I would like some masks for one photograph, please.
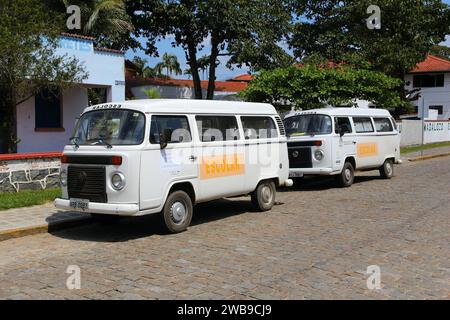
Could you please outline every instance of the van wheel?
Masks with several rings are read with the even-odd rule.
[[[100,214],[91,213],[91,218],[92,216],[93,221],[103,224],[112,224],[117,222],[121,220],[124,217],[116,215]]]
[[[394,173],[394,167],[392,159],[387,159],[379,170],[380,171],[380,175],[385,179],[390,179],[393,177]]]
[[[183,191],[175,191],[169,195],[165,204],[163,211],[163,217],[165,226],[169,232],[174,233],[178,233],[186,230],[190,224],[192,219],[193,213],[193,206],[192,201],[188,194]]]
[[[343,167],[342,172],[338,175],[337,176],[337,181],[341,187],[349,187],[353,184],[354,180],[354,168],[352,164],[350,162],[346,162]]]
[[[251,199],[252,203],[258,211],[266,211],[271,210],[274,205],[275,201],[276,193],[276,189],[275,185],[273,181],[264,181],[260,182],[255,191],[251,195]]]

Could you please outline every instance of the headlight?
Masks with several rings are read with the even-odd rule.
[[[321,161],[324,157],[324,154],[322,150],[316,150],[314,153],[314,157],[317,161]]]
[[[124,188],[125,184],[125,178],[123,174],[121,173],[114,173],[111,178],[111,182],[114,189],[118,190],[122,190]]]
[[[65,170],[61,170],[59,177],[60,181],[60,184],[65,187],[66,185],[67,187],[67,171]]]

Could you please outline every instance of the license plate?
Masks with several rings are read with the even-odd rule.
[[[303,173],[301,172],[290,172],[289,175],[290,179],[291,178],[303,177]]]
[[[80,210],[84,211],[84,210],[88,209],[89,205],[89,200],[85,199],[81,199],[71,198],[70,201],[70,207],[75,210]]]

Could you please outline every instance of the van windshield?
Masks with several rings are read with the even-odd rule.
[[[98,110],[84,113],[77,123],[71,140],[72,144],[81,145],[92,145],[103,144],[111,146],[114,145],[138,145],[142,143],[144,139],[145,125],[145,116],[140,112],[128,110]]]
[[[306,114],[304,115],[293,116],[285,119],[284,123],[287,135],[292,136],[317,135],[331,134],[332,130],[332,122],[331,117],[327,115],[313,114]]]

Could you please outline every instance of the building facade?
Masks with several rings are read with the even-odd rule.
[[[17,106],[17,135],[19,140],[18,147],[18,153],[61,151],[72,135],[76,120],[84,109],[89,105],[88,91],[103,92],[102,102],[121,101],[125,99],[125,85],[124,54],[119,51],[94,47],[94,38],[64,34],[60,38],[59,45],[54,55],[76,57],[84,67],[88,75],[87,79],[71,88],[61,92],[44,90],[40,93]]]

